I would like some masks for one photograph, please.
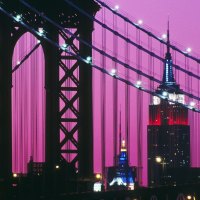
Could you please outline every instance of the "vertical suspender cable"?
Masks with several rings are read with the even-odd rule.
[[[141,93],[138,89],[137,92],[137,145],[138,153],[137,157],[138,161],[138,175],[137,173],[138,182],[141,186],[142,182],[142,147],[142,121],[142,103],[143,99],[142,92]],[[141,51],[138,49],[136,49],[136,64],[138,69],[140,70],[141,66]],[[137,29],[136,32],[136,40],[137,44],[141,45],[140,34],[140,30]],[[137,75],[138,80],[142,81],[141,80],[141,76],[139,75]]]
[[[173,55],[173,62],[176,66],[177,62],[177,54],[176,53],[178,52],[174,51],[172,52],[174,52]],[[176,80],[179,84],[179,74],[175,68],[175,74]]]
[[[117,121],[118,121],[118,87],[118,81],[115,79],[113,79],[113,141],[114,151],[113,149],[114,157],[114,166],[116,166],[117,162],[117,151],[118,133],[118,128],[117,130],[118,125]],[[113,55],[116,59],[118,55],[118,38],[114,33],[113,36]],[[116,30],[117,30],[117,16],[113,14],[113,29]],[[117,74],[118,72],[117,73],[118,66],[117,68],[117,64],[114,60],[113,64],[116,71]]]
[[[106,126],[105,121],[106,115],[105,111],[106,112],[105,106],[106,108],[106,78],[104,73],[101,73],[101,151],[102,163],[101,161],[102,175],[103,180],[105,183],[106,175],[106,169],[105,171],[106,163],[105,157],[106,155],[106,141],[105,136]],[[106,51],[106,29],[104,28],[102,28],[102,50]],[[105,56],[101,55],[101,60],[102,68],[105,69],[106,67],[106,60]],[[105,23],[105,9],[103,9],[102,12],[102,22]]]
[[[153,61],[153,57],[149,55],[148,57],[148,61],[149,73],[151,76],[154,76],[154,70]],[[148,50],[152,51],[152,37],[148,36]],[[153,90],[154,88],[153,82],[154,83],[150,78],[149,80],[149,86],[150,88],[148,89]],[[149,96],[150,100],[149,98],[150,103],[152,100],[152,96]]]
[[[125,130],[127,147],[127,152],[128,162],[130,162],[130,87],[127,85],[125,85]],[[130,53],[129,42],[128,44],[125,40],[125,63],[129,64],[130,62]],[[127,38],[129,37],[129,34],[128,23],[124,21],[125,28],[124,26],[125,33],[124,33]],[[125,72],[125,76],[128,81],[129,79],[129,71],[126,67]]]
[[[160,44],[160,57],[164,58],[164,54],[165,50],[164,47],[165,49],[165,45],[161,43]],[[159,61],[160,63],[160,80],[162,80],[163,73],[164,67],[163,69],[164,65],[163,67],[163,62]]]
[[[198,167],[200,166],[199,163],[200,165],[199,160],[199,134],[198,134],[200,126],[199,125],[199,114],[196,113],[195,115],[196,117],[196,121],[195,119],[196,125],[196,130],[195,130],[197,134],[196,135],[197,139],[196,137],[196,144],[197,150],[196,149],[197,154],[196,152],[197,167]],[[197,88],[198,96],[200,96],[200,91],[199,80],[196,81],[198,81],[197,84],[198,82],[197,86],[198,84]],[[198,62],[197,65],[197,73],[200,74],[200,70],[199,68],[200,66]],[[198,100],[198,104],[200,103]]]

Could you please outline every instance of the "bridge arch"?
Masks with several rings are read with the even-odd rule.
[[[30,56],[12,73],[12,171],[16,173],[27,173],[27,164],[32,156],[34,162],[40,162],[44,161],[45,148],[45,91],[44,87],[45,83],[45,64],[44,53],[40,44],[37,49],[32,52]],[[18,65],[19,65],[22,59],[37,45],[39,41],[35,36],[28,32],[21,32],[16,39],[15,47],[13,51],[12,64],[12,71]]]

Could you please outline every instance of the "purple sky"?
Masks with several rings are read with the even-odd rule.
[[[165,32],[167,20],[169,15],[170,21],[170,25],[171,39],[186,47],[190,46],[194,51],[194,52],[199,54],[200,50],[200,44],[199,40],[200,32],[200,28],[199,24],[200,14],[199,10],[200,2],[197,0],[148,0],[112,0],[106,1],[103,2],[108,2],[114,5],[119,4],[120,8],[119,12],[123,13],[127,13],[130,17],[134,17],[136,19],[142,19],[144,22],[144,24],[161,33]]]

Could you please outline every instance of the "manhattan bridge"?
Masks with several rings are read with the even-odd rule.
[[[118,6],[114,7],[100,0],[59,0],[55,1],[7,0],[0,0],[0,156],[0,199],[130,199],[146,199],[151,200],[164,199],[177,200],[200,199],[200,161],[199,134],[200,68],[200,59],[192,52],[190,48],[184,49],[179,45],[170,40],[170,25],[166,26],[166,34],[160,35],[144,26],[142,20],[134,20],[118,12]],[[177,108],[186,112],[189,118],[183,123],[189,127],[189,167],[196,170],[195,178],[189,181],[184,181],[185,173],[183,180],[151,186],[148,181],[148,135],[147,125],[160,125],[156,116],[155,123],[149,120],[149,105],[158,105],[154,101],[162,102],[166,105]],[[165,158],[156,156],[156,165],[163,177],[167,173],[166,169],[168,164]],[[180,125],[182,116],[170,123],[170,116],[166,116],[167,125]],[[172,84],[167,81],[169,76],[173,77],[173,83],[178,85],[175,92]],[[157,88],[167,82],[164,92],[158,92]],[[113,182],[117,184],[112,188]]]

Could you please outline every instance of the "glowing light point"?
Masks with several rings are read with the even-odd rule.
[[[58,169],[61,167],[58,165],[56,165],[55,168]]]
[[[20,22],[22,19],[22,15],[20,15],[18,14],[15,18],[16,21]]]
[[[115,5],[114,10],[117,11],[119,10],[119,5]]]
[[[195,106],[195,102],[190,102],[190,106],[193,107]]]
[[[138,20],[138,25],[142,25],[143,24],[143,20],[139,19],[141,20]]]
[[[192,196],[191,195],[187,195],[187,199],[190,200],[192,199]]]
[[[44,34],[45,33],[43,28],[39,28],[38,30],[39,36],[43,36]]]
[[[98,173],[95,175],[96,179],[100,180],[102,177],[103,176],[99,173]]]
[[[122,140],[121,145],[121,152],[126,152],[127,151],[126,147],[125,140]]]
[[[68,44],[64,43],[63,45],[62,43],[61,49],[66,50],[67,50],[68,46]]]
[[[43,34],[44,32],[44,30],[43,29],[39,29],[39,33]]]
[[[162,95],[165,97],[167,97],[168,96],[168,92],[164,91],[163,91]]]
[[[139,79],[136,83],[137,88],[138,87],[141,87],[142,83]]]
[[[86,61],[89,65],[90,64],[92,63],[92,57],[88,56],[86,59]]]
[[[40,44],[42,42],[39,40],[37,40],[37,43]]]
[[[17,65],[18,65],[22,62],[19,61],[17,61]]]
[[[162,162],[162,158],[160,156],[156,156],[155,160],[157,163],[161,163]]]
[[[96,192],[101,192],[102,184],[103,183],[97,182],[95,184],[94,182],[93,191]]]
[[[162,34],[162,39],[167,39],[167,34]]]
[[[111,71],[111,75],[114,76],[116,75],[117,71],[116,69],[112,69]]]
[[[18,174],[17,173],[13,173],[13,177],[16,178],[18,177]]]
[[[62,46],[65,48],[67,48],[68,45],[64,43]]]
[[[122,140],[122,148],[125,148],[125,140]]]
[[[186,49],[187,53],[189,53],[193,50],[189,47]]]

